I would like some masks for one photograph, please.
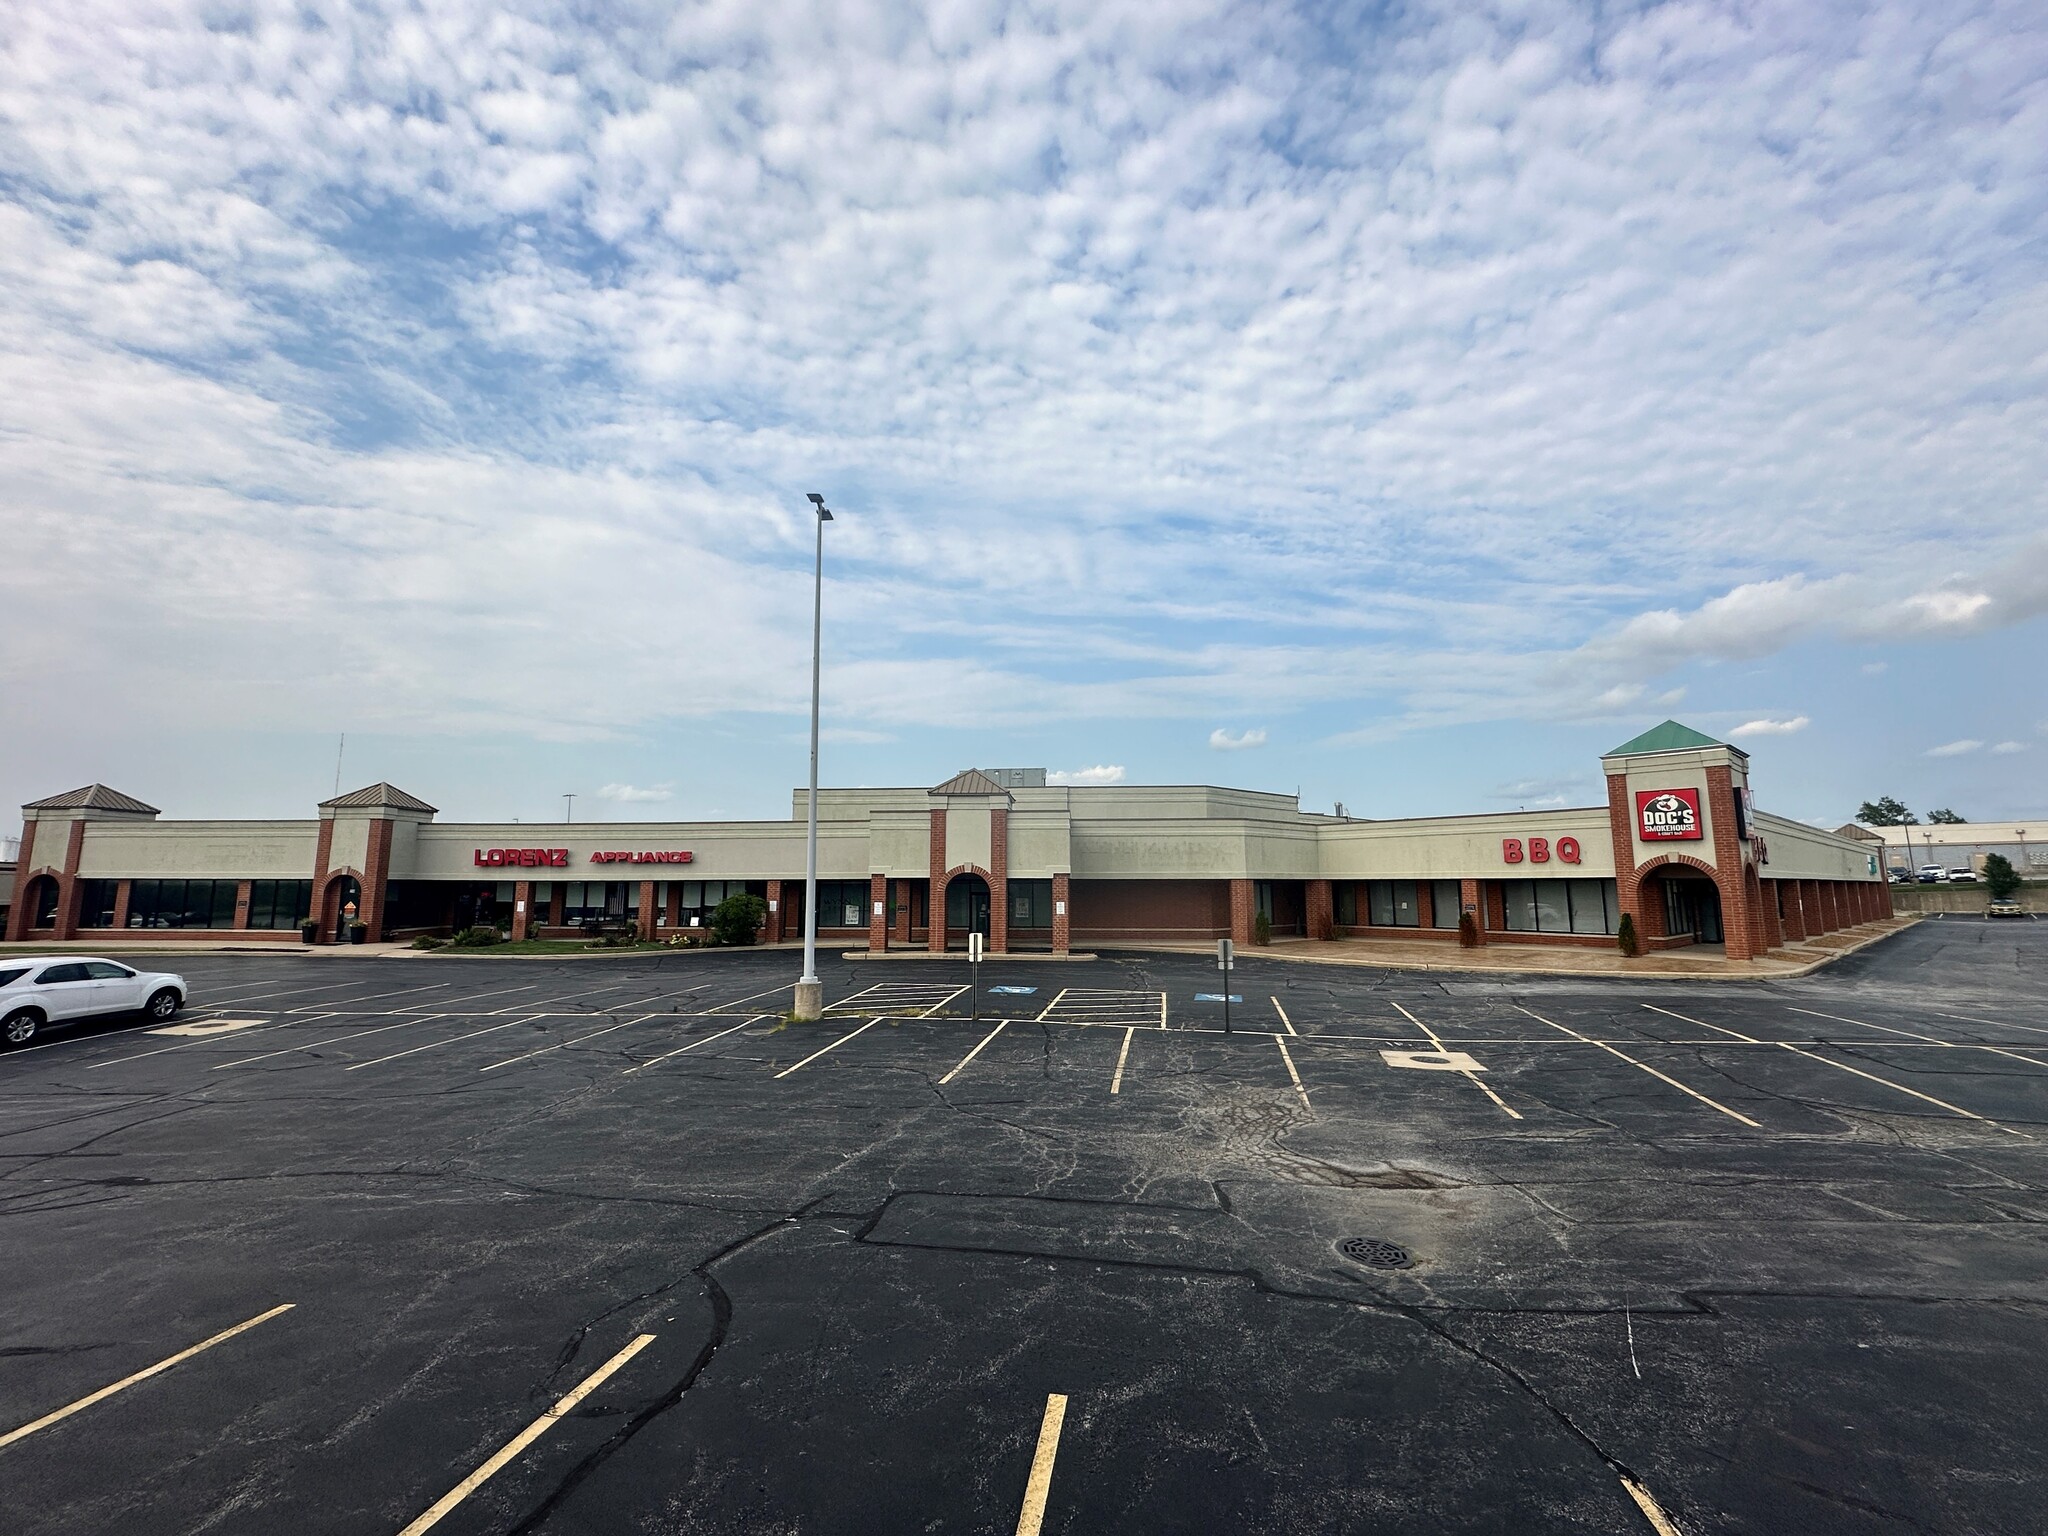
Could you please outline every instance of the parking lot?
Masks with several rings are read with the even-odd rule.
[[[786,1024],[795,955],[738,951],[551,961],[220,954],[183,959],[192,1004],[168,1030],[133,1019],[69,1030],[0,1057],[0,1181],[9,1295],[0,1328],[0,1500],[8,1532],[1657,1532],[2012,1532],[2048,1529],[2039,1448],[2048,1432],[2037,1362],[2048,1347],[2048,937],[2034,924],[1927,922],[1807,979],[1758,985],[1462,977],[1245,960],[1232,978],[1228,1035],[1213,964],[1163,954],[984,965],[977,996],[964,962],[830,963],[824,1020]]]

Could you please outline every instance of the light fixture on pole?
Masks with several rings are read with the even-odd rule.
[[[576,796],[576,792],[565,792],[562,797],[565,801],[565,823],[573,823],[573,801]]]
[[[816,550],[814,570],[814,614],[806,866],[804,954],[803,972],[795,988],[793,1013],[800,1020],[818,1019],[822,1013],[822,986],[816,967],[817,903],[817,849],[821,634],[822,626],[822,543],[824,524],[834,519],[820,493],[807,493],[816,515]]]

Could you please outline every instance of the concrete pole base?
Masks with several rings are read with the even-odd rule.
[[[793,1011],[795,1018],[800,1021],[814,1021],[821,1017],[823,1009],[822,982],[806,982],[800,981],[796,984]]]

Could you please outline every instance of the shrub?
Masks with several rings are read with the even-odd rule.
[[[453,947],[464,948],[481,948],[493,946],[502,942],[502,936],[496,927],[474,926],[457,932],[450,941]]]
[[[1986,857],[1983,869],[1983,878],[1992,898],[2009,897],[2019,890],[2024,882],[2022,878],[2005,855],[1994,852]]]
[[[1255,916],[1253,926],[1253,940],[1256,945],[1268,945],[1272,940],[1272,926],[1270,917],[1262,911]]]
[[[426,951],[437,950],[447,946],[448,941],[433,935],[422,935],[415,938],[411,945],[412,949]]]
[[[1620,952],[1624,957],[1635,957],[1639,952],[1639,943],[1632,914],[1624,912],[1621,916],[1617,932],[1617,945]]]
[[[734,945],[752,945],[768,914],[764,898],[744,893],[736,893],[725,897],[713,911],[710,926],[717,943]]]
[[[1473,914],[1469,912],[1461,912],[1458,924],[1458,941],[1461,947],[1477,947],[1479,943],[1479,933]]]

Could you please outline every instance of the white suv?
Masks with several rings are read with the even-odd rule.
[[[9,1046],[25,1046],[44,1029],[92,1017],[139,1011],[162,1023],[175,1017],[187,995],[186,981],[177,974],[142,972],[104,958],[43,957],[0,957],[0,1038]]]

